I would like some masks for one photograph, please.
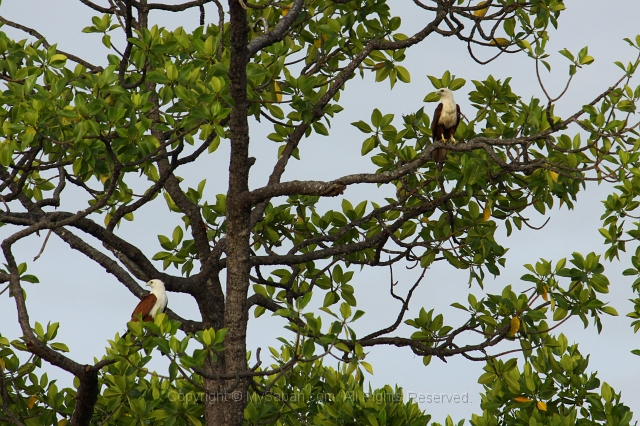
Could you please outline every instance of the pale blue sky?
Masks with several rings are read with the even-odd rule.
[[[457,40],[435,37],[408,51],[404,65],[411,72],[412,84],[398,83],[392,92],[387,82],[373,85],[371,76],[351,81],[340,103],[346,109],[333,121],[331,137],[313,137],[304,141],[301,161],[292,163],[285,179],[330,179],[350,172],[374,170],[370,161],[359,156],[363,135],[348,123],[368,119],[374,107],[386,113],[407,114],[423,106],[422,98],[433,89],[425,75],[441,76],[446,68],[459,77],[480,80],[491,74],[500,79],[512,76],[514,91],[526,98],[542,95],[533,75],[533,63],[523,55],[503,57],[486,67],[469,60],[466,50]],[[59,340],[69,344],[73,358],[84,363],[102,355],[106,340],[123,330],[137,299],[103,270],[52,237],[40,260],[31,262],[41,246],[43,237],[21,242],[16,251],[19,260],[29,262],[29,270],[40,277],[41,285],[26,285],[32,322],[60,321]],[[576,110],[618,79],[621,73],[612,61],[631,61],[636,55],[621,38],[640,34],[640,3],[636,0],[566,0],[567,10],[561,18],[559,30],[552,32],[548,50],[552,55],[553,72],[545,78],[553,94],[560,90],[567,75],[566,60],[555,52],[565,47],[575,52],[587,44],[596,62],[579,73],[556,113],[565,114]],[[543,231],[519,231],[503,243],[510,248],[506,271],[494,281],[488,280],[487,290],[494,293],[511,283],[516,291],[529,287],[518,280],[524,272],[523,263],[533,263],[541,257],[554,261],[575,252],[605,252],[597,227],[608,188],[590,185],[573,211],[555,211],[549,224]],[[623,263],[605,264],[612,283],[611,293],[605,297],[622,314],[616,318],[607,317],[601,336],[592,328],[584,331],[579,320],[569,322],[561,329],[572,342],[579,342],[583,354],[591,354],[590,370],[599,370],[599,378],[623,393],[624,401],[635,410],[640,411],[640,391],[637,387],[640,360],[628,351],[640,346],[624,315],[632,309],[630,281],[619,273],[628,266]],[[449,413],[456,420],[480,412],[477,379],[484,364],[451,358],[447,364],[435,359],[427,369],[407,349],[375,348],[367,359],[374,367],[373,387],[398,384],[408,392],[420,394],[448,393],[469,394],[471,404],[421,404],[439,422]],[[84,57],[96,63],[104,63],[99,35],[84,35],[79,30],[91,23],[89,10],[74,0],[3,0],[0,15],[37,29],[60,48]],[[416,314],[421,306],[436,309],[455,325],[465,319],[449,303],[466,300],[467,274],[441,264],[430,269],[422,286],[413,299],[411,313]],[[360,333],[389,324],[395,319],[397,303],[388,297],[388,270],[357,272],[355,285],[360,309],[368,312],[358,323]],[[118,231],[139,245],[150,257],[158,250],[157,233],[169,234],[178,223],[159,199],[154,210],[148,207],[137,213],[134,224],[125,222]],[[227,192],[228,149],[224,142],[217,152],[180,173],[191,186],[207,178],[206,196]],[[261,186],[275,160],[275,144],[265,138],[271,126],[252,127],[252,152],[258,159],[251,176],[252,187]],[[249,348],[279,346],[274,338],[281,333],[282,320],[265,315],[249,325]],[[11,339],[19,337],[13,302],[5,293],[0,299],[0,332]],[[425,24],[409,1],[391,0],[391,4],[407,25],[406,33]],[[194,303],[186,297],[170,293],[169,306],[182,316],[199,318]],[[192,29],[197,23],[197,12],[177,20],[175,15],[158,13],[151,18],[170,28],[181,25]],[[381,199],[389,188],[350,188],[344,195],[350,200]],[[84,199],[70,194],[63,198],[63,209],[84,208]],[[472,86],[470,82],[455,94],[464,111],[471,110],[466,95]],[[409,284],[416,272],[397,269],[395,278]],[[20,39],[25,38],[6,27],[2,29]],[[7,236],[8,228],[0,228],[0,236]],[[424,107],[430,114],[434,103]],[[54,378],[65,376],[53,371]],[[210,10],[209,19],[216,15]]]

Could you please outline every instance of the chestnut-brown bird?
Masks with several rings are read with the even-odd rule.
[[[132,313],[131,317],[131,321],[138,321],[138,319],[141,315],[143,321],[153,321],[157,313],[163,312],[167,305],[168,299],[163,282],[158,279],[153,279],[146,283],[146,286],[152,287],[151,293],[146,296],[141,300]]]

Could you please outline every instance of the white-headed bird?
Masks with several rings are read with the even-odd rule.
[[[441,100],[434,113],[432,123],[432,135],[434,143],[438,141],[449,142],[455,142],[453,138],[461,118],[460,106],[456,104],[451,90],[447,88],[440,88],[436,93],[440,96]],[[432,152],[432,159],[437,163],[443,163],[446,157],[447,151],[445,148],[439,148]]]
[[[163,282],[158,279],[153,279],[146,283],[146,285],[152,288],[151,292],[141,300],[134,310],[131,316],[131,321],[137,321],[140,316],[143,321],[153,321],[157,313],[163,312],[167,305],[168,299]]]

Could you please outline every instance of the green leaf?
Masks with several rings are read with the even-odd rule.
[[[568,312],[564,309],[557,307],[553,315],[553,320],[555,321],[559,321],[565,318],[566,317]]]
[[[602,397],[603,398],[605,402],[609,402],[612,400],[614,392],[610,385],[609,385],[605,382],[604,382],[601,387],[601,391]]]
[[[410,83],[410,75],[409,71],[405,68],[401,66],[397,65],[395,68],[399,80],[405,83]]]
[[[450,73],[448,70],[444,72],[444,73],[441,80],[442,84],[444,87],[448,87],[451,82],[451,78],[452,78]]]
[[[371,121],[373,125],[377,128],[381,127],[382,119],[382,114],[376,107],[373,112],[371,116]]]
[[[420,260],[420,264],[422,268],[426,268],[430,266],[435,260],[436,256],[436,252],[434,251],[430,251],[432,252],[428,252],[421,257]]]
[[[45,335],[44,329],[42,325],[38,322],[35,323],[34,331],[36,335],[37,335],[39,339],[44,339]]]
[[[173,241],[172,241],[174,245],[176,245],[180,243],[182,241],[183,237],[183,233],[182,228],[178,226],[174,229],[172,237]]]
[[[1,164],[6,167],[10,165],[12,160],[13,152],[13,150],[9,144],[4,144],[0,149],[0,164]]]
[[[54,349],[63,352],[69,352],[69,348],[63,343],[51,343],[50,346]]]
[[[461,78],[456,78],[451,82],[449,86],[450,90],[455,91],[459,89],[465,85],[467,81]]]
[[[481,375],[478,380],[478,383],[485,385],[488,385],[494,382],[497,378],[495,373],[488,372]]]
[[[67,58],[65,55],[61,54],[54,54],[49,60],[49,65],[57,67],[60,67],[64,66],[65,61],[66,62]]]
[[[566,49],[563,49],[559,51],[559,53],[567,58],[571,61],[573,62],[575,60],[573,55],[570,51]]]
[[[173,362],[171,362],[169,368],[169,376],[171,381],[175,380],[179,372],[177,363]]]
[[[218,136],[216,136],[210,144],[208,148],[208,153],[211,153],[216,151],[220,144],[220,137]]]
[[[324,136],[328,136],[329,134],[328,130],[325,125],[317,121],[313,123],[313,128],[315,132],[319,134]]]
[[[357,122],[352,122],[351,124],[356,127],[361,131],[364,133],[372,133],[373,131],[369,125],[365,122],[361,120]]]
[[[39,283],[39,279],[36,276],[27,274],[28,275],[24,275],[20,276],[20,280],[32,283]]]
[[[438,102],[440,101],[440,97],[436,92],[432,92],[428,94],[427,94],[425,98],[424,97],[423,102],[427,102],[429,103],[434,102]]]
[[[431,82],[433,86],[437,89],[444,87],[443,82],[442,84],[441,80],[436,77],[432,76],[427,76]]]
[[[347,319],[351,317],[352,312],[351,310],[351,306],[347,303],[345,303],[343,302],[340,307],[340,312],[343,319]]]
[[[340,298],[337,293],[333,292],[330,292],[326,293],[323,304],[323,307],[327,307],[332,305],[336,303],[340,300]]]

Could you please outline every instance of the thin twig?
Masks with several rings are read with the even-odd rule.
[[[45,249],[46,245],[53,230],[51,229],[49,229],[42,246],[39,252],[34,258],[33,260],[34,262],[40,258],[40,257],[43,253]]]

